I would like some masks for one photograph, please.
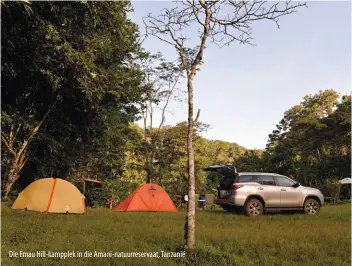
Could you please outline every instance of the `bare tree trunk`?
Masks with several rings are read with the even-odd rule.
[[[5,181],[4,190],[4,195],[3,199],[8,201],[8,195],[13,185],[18,179],[20,176],[19,174],[25,165],[28,159],[27,147],[28,141],[24,141],[24,142],[19,152],[15,155],[11,161],[11,164],[10,169],[7,176],[7,180]]]
[[[4,195],[3,199],[6,201],[8,200],[8,196],[14,183],[18,180],[19,176],[19,171],[18,173],[16,165],[12,165],[8,175],[8,178],[5,184],[4,191]]]
[[[194,161],[193,138],[193,128],[194,124],[193,115],[193,87],[192,80],[193,79],[189,78],[188,83],[188,130],[187,142],[188,164],[188,178],[189,176],[188,185],[188,197],[187,220],[187,249],[195,249],[195,206],[196,208],[195,201],[195,180]]]
[[[145,162],[146,180],[145,178],[146,183],[150,183],[151,182],[150,163],[150,159],[149,161],[150,155],[149,149],[148,145],[149,143],[147,131],[147,117],[149,112],[147,107],[145,110],[145,114],[143,116],[144,127],[143,136],[145,143]],[[150,117],[152,117],[152,116],[150,113]],[[152,125],[152,122],[151,123]]]
[[[150,168],[150,164],[148,163],[146,171],[147,173],[146,183],[151,183],[152,176],[151,173]]]
[[[1,135],[2,143],[4,143],[10,153],[13,157],[11,161],[11,165],[4,187],[4,195],[3,199],[6,200],[8,199],[8,195],[13,185],[18,179],[20,176],[19,174],[20,172],[26,164],[28,160],[28,147],[47,117],[51,111],[53,106],[52,103],[53,100],[50,101],[49,107],[47,111],[40,120],[29,135],[23,142],[18,151],[16,152],[13,146],[15,139],[16,134],[13,133],[15,127],[14,122],[11,126],[10,134],[8,140],[4,134]],[[19,125],[16,132],[18,133],[20,129],[21,125]]]

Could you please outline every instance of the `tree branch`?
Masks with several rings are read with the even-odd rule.
[[[181,77],[181,73],[179,73],[179,74],[174,82],[172,86],[169,90],[166,102],[161,111],[162,111],[162,119],[159,125],[158,130],[160,133],[160,130],[163,125],[165,121],[165,112],[168,105],[171,97],[180,77]],[[170,80],[169,83],[169,89],[171,84],[171,82]]]
[[[200,111],[202,110],[198,109],[196,117],[194,120],[194,124],[196,124],[197,123],[199,119],[200,113]]]
[[[205,13],[205,17],[204,24],[200,24],[203,26],[203,32],[202,34],[200,46],[197,54],[196,57],[192,63],[191,70],[191,79],[195,75],[197,66],[201,63],[205,47],[206,41],[208,37],[209,31],[209,26],[211,15],[210,10],[208,5],[202,1],[199,1],[200,4],[203,8]]]
[[[19,150],[16,154],[14,164],[17,165],[22,155],[27,148],[29,143],[38,131],[47,117],[51,111],[54,105],[53,102],[53,96],[50,101],[48,109],[40,120],[34,128],[30,134],[24,142]]]
[[[16,154],[13,149],[9,144],[8,140],[7,140],[5,135],[2,131],[1,133],[1,137],[2,141],[5,145],[10,153],[15,156]]]

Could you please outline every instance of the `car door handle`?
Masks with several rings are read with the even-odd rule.
[[[262,187],[258,187],[258,190],[264,190],[264,188]]]
[[[285,191],[287,190],[282,188],[281,191]]]

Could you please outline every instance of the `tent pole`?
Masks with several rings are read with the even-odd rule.
[[[83,195],[85,195],[85,191],[86,183],[84,179],[83,184]]]

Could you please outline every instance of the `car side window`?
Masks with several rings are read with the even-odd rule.
[[[295,183],[295,182],[285,177],[281,176],[277,176],[276,178],[278,183],[278,186],[287,187],[292,187]]]
[[[263,185],[276,186],[275,180],[273,176],[266,175],[262,175],[261,177],[260,175],[260,179],[257,182]]]
[[[254,175],[242,175],[238,177],[237,182],[240,183],[256,182],[257,182],[258,176]]]

